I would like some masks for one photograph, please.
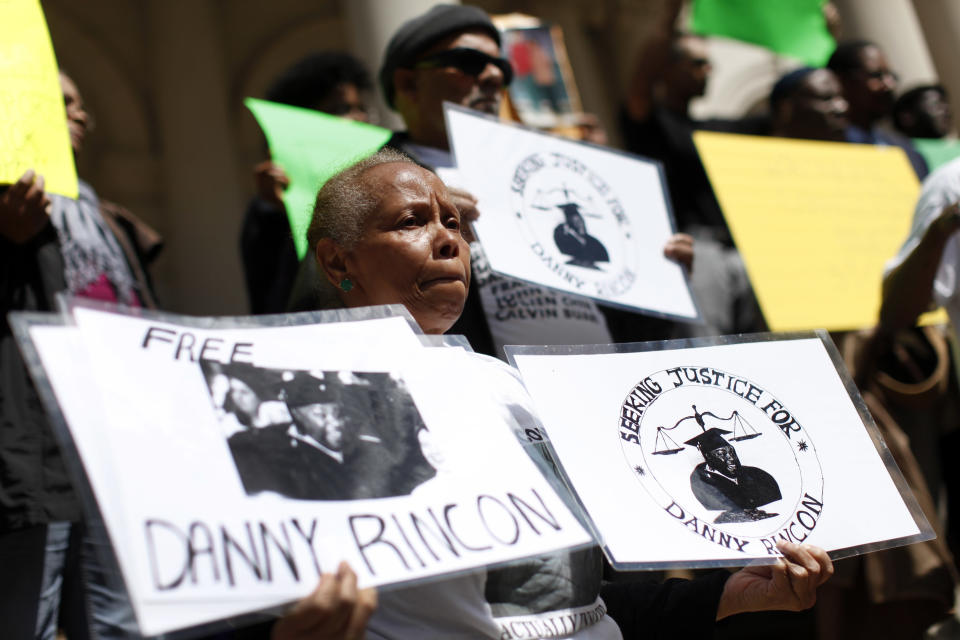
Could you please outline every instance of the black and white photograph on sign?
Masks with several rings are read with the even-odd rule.
[[[386,373],[374,372],[273,370],[242,363],[223,364],[204,360],[201,365],[233,459],[247,495],[271,491],[289,498],[305,500],[350,500],[408,495],[418,485],[435,476],[435,471],[421,451],[419,432],[427,429],[402,381]]]
[[[588,347],[507,347],[508,354],[519,369],[537,407],[562,468],[605,541],[605,550],[615,566],[713,566],[776,557],[778,540],[819,545],[841,557],[871,549],[896,546],[932,538],[931,529],[885,447],[878,447],[879,434],[827,337],[807,334],[801,336],[718,338],[658,343],[658,350],[646,344]],[[608,495],[613,486],[621,499],[612,505]]]
[[[403,317],[281,326],[268,316],[260,327],[249,319],[196,319],[146,313],[132,315],[79,307],[71,309],[75,326],[21,330],[24,349],[36,354],[33,372],[40,387],[50,389],[47,411],[61,416],[59,436],[74,444],[96,504],[111,539],[141,634],[152,635],[292,602],[315,590],[321,573],[348,561],[362,587],[416,582],[590,544],[592,538],[524,451],[506,414],[482,393],[470,395],[468,405],[462,390],[483,387],[462,349],[424,348]]]
[[[476,195],[483,215],[473,223],[486,260],[496,273],[558,291],[588,297],[610,305],[628,307],[645,313],[694,322],[700,318],[683,266],[664,257],[664,247],[675,231],[664,188],[661,169],[657,163],[619,152],[538,132],[516,125],[501,123],[446,103],[445,112],[452,147],[457,161],[458,185]]]

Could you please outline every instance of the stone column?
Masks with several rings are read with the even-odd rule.
[[[376,80],[386,47],[391,37],[400,25],[407,20],[423,13],[436,4],[438,0],[405,0],[401,2],[394,0],[348,0],[343,4],[353,45],[353,52],[369,69]],[[378,85],[377,90],[377,104],[382,126],[398,129],[403,129],[402,119],[385,104]],[[461,4],[457,0],[445,4]]]
[[[913,5],[927,42],[928,47],[941,83],[946,87],[951,97],[955,114],[959,113],[956,106],[960,104],[960,68],[957,64],[957,44],[960,39],[960,4],[953,0],[913,0]]]
[[[244,207],[236,164],[237,159],[230,116],[227,71],[223,60],[216,6],[214,0],[148,0],[151,57],[155,76],[153,90],[159,128],[161,179],[165,195],[164,230],[167,240],[164,262],[166,281],[170,290],[163,302],[171,310],[200,314],[242,314],[248,309],[238,249],[238,233]]]
[[[936,81],[937,75],[915,7],[929,3],[944,6],[952,4],[951,0],[940,2],[925,0],[913,3],[909,0],[834,0],[843,21],[843,39],[866,39],[876,42],[884,51],[891,67],[900,76],[900,90],[922,83]]]

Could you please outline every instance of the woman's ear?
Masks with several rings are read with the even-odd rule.
[[[315,257],[320,268],[334,287],[339,287],[342,281],[348,277],[346,266],[346,253],[344,249],[331,238],[322,238],[317,244],[315,252]]]

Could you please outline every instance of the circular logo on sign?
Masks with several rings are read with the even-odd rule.
[[[584,295],[607,297],[616,297],[628,290],[636,279],[634,243],[630,222],[618,197],[604,179],[578,159],[563,153],[534,153],[523,159],[515,169],[511,185],[515,215],[530,249],[546,269]]]
[[[778,539],[802,543],[816,527],[824,507],[822,471],[814,444],[799,418],[762,385],[730,372],[702,366],[683,366],[658,371],[643,378],[629,391],[621,407],[618,431],[626,461],[650,496],[678,525],[694,535],[737,552],[774,554]]]

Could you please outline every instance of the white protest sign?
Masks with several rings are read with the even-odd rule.
[[[697,342],[705,346],[687,347],[680,343],[660,349],[621,353],[585,353],[585,347],[568,347],[566,355],[549,355],[551,348],[515,347],[507,350],[520,370],[566,473],[604,540],[611,561],[620,565],[678,565],[741,564],[775,556],[777,539],[816,544],[840,556],[934,537],[892,459],[875,445],[876,429],[865,410],[860,413],[831,357],[825,342],[809,333],[803,338],[719,344],[724,338]]]
[[[588,543],[591,539],[532,464],[493,404],[450,391],[471,387],[469,368],[450,358],[470,357],[458,350],[423,349],[403,318],[284,327],[216,328],[74,308],[98,404],[64,390],[72,381],[52,384],[79,451],[117,553],[142,633],[151,634],[292,600],[311,591],[321,572],[346,559],[357,572],[362,585],[383,585],[421,579]],[[51,382],[68,367],[47,330],[30,331]],[[94,412],[99,426],[84,417]],[[491,471],[509,467],[509,475]]]
[[[550,288],[592,298],[612,304],[689,320],[700,317],[681,266],[665,258],[662,250],[674,231],[668,210],[659,164],[637,157],[504,124],[445,103],[448,133],[463,186],[477,197],[481,217],[473,224],[493,271]]]

